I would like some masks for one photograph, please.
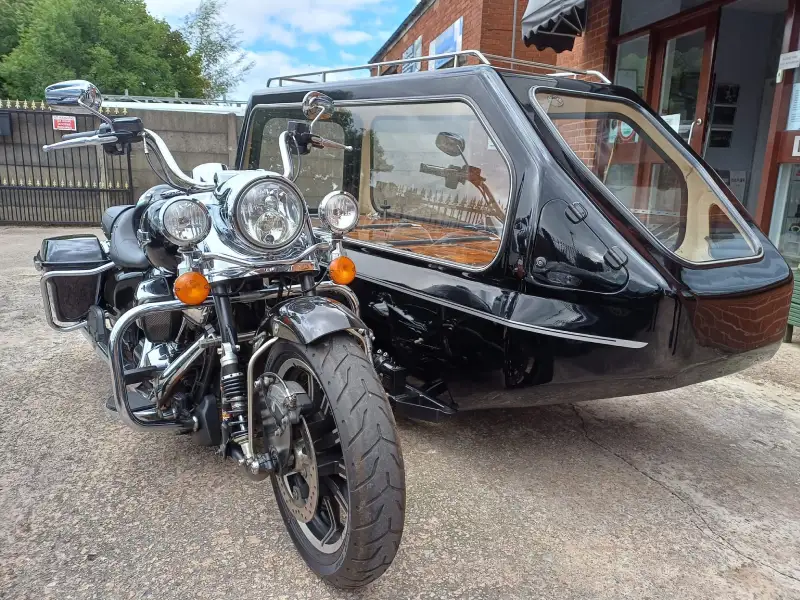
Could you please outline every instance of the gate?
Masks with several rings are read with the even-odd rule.
[[[62,116],[43,105],[7,101],[5,108],[0,100],[0,224],[31,225],[98,225],[105,209],[111,205],[133,204],[133,190],[130,152],[117,156],[108,154],[99,146],[44,153],[40,147],[61,140],[62,131],[57,131],[54,117]],[[67,120],[58,119],[60,125],[70,127],[74,118],[77,132],[92,130],[99,128],[99,120],[92,116],[69,115]]]

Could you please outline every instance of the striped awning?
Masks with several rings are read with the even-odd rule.
[[[523,39],[527,46],[533,45],[540,50],[551,48],[558,52],[573,49],[575,38],[581,36],[585,30],[588,0],[530,0],[521,22]]]

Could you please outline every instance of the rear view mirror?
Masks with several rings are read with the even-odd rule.
[[[465,139],[457,134],[446,132],[441,132],[437,135],[435,143],[438,149],[444,153],[452,157],[462,156],[465,149]]]
[[[102,96],[96,86],[86,80],[73,80],[56,83],[47,87],[45,91],[45,100],[48,105],[62,112],[84,114],[97,114],[102,104]]]
[[[312,121],[312,130],[313,124],[320,120],[327,120],[331,118],[335,111],[335,104],[332,98],[318,91],[311,91],[306,94],[303,100],[302,106],[302,110],[305,116]]]

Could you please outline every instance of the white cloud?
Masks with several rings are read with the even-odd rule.
[[[318,52],[322,50],[323,48],[321,44],[315,40],[312,40],[311,42],[306,45],[306,49],[310,52]]]
[[[335,30],[330,33],[330,36],[335,43],[340,46],[355,45],[368,41],[372,39],[372,35],[366,32],[357,30]]]
[[[297,60],[289,54],[279,51],[255,52],[248,51],[246,60],[251,60],[255,63],[253,68],[246,77],[227,97],[232,100],[247,100],[254,91],[266,88],[267,81],[273,77],[282,76],[340,68],[350,66],[349,64],[321,66]],[[369,77],[371,73],[367,70],[340,73],[332,73],[327,76],[327,81],[339,81],[358,78]],[[308,77],[310,81],[315,77]],[[317,80],[322,80],[318,75]]]
[[[355,63],[357,59],[357,56],[353,54],[344,51],[340,51],[340,56],[341,60],[347,63]]]

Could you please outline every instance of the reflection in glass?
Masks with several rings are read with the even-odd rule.
[[[705,40],[705,28],[669,40],[666,46],[659,111],[662,116],[673,116],[676,125],[679,119],[679,133],[685,140],[689,141],[697,109]]]

